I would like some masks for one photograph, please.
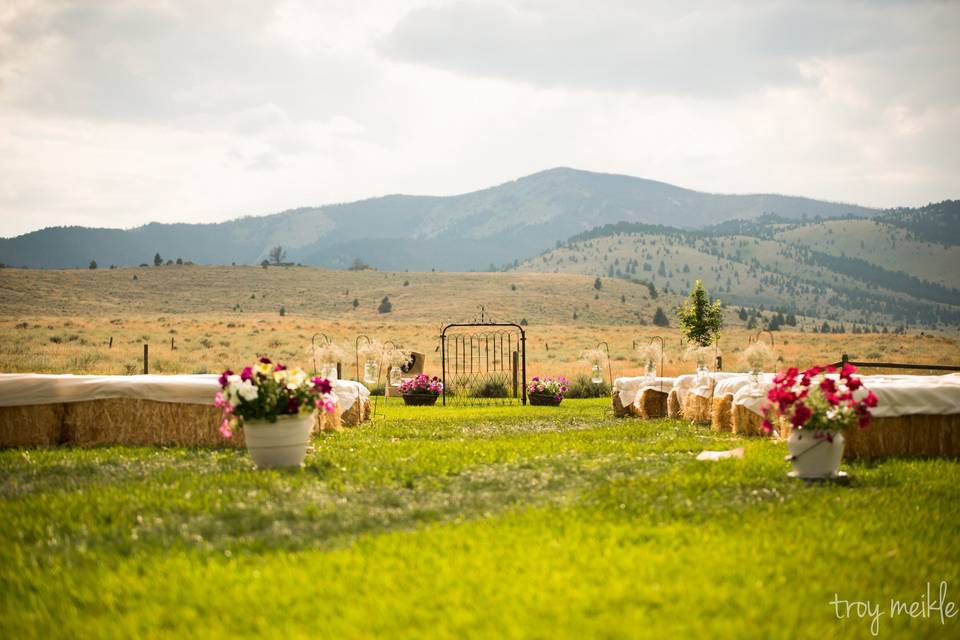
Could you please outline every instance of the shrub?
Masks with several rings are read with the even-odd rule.
[[[611,392],[610,385],[606,382],[598,384],[592,382],[590,376],[581,374],[574,377],[568,384],[568,390],[564,397],[576,399],[585,398],[595,398],[608,397]]]
[[[389,296],[384,296],[378,308],[378,313],[384,314],[392,312],[392,304],[389,300]]]
[[[473,396],[480,398],[505,398],[510,397],[510,392],[505,381],[497,379],[492,379],[485,381],[474,389]]]

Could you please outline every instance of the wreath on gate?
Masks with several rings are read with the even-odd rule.
[[[417,361],[417,354],[411,352],[406,363],[401,366],[401,370],[403,373],[407,373],[413,369]]]

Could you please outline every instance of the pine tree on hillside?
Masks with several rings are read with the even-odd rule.
[[[691,341],[701,346],[709,346],[713,343],[723,324],[723,317],[722,306],[719,300],[711,303],[701,281],[697,280],[686,304],[677,309],[677,314],[683,334]]]
[[[669,320],[667,316],[662,307],[657,307],[652,320],[653,324],[660,327],[669,327]]]

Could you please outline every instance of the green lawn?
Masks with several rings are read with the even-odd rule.
[[[837,620],[833,598],[881,602],[880,637],[958,637],[960,620],[889,615],[889,599],[917,600],[930,583],[948,582],[947,600],[960,602],[960,465],[948,460],[895,460],[844,466],[854,476],[850,486],[808,485],[786,478],[785,444],[740,439],[676,421],[617,420],[607,410],[608,400],[583,400],[552,408],[403,408],[393,403],[374,425],[319,437],[303,471],[257,472],[243,451],[131,448],[0,451],[0,638],[183,636],[370,637],[870,637],[869,619]],[[730,448],[746,445],[745,459],[708,463],[693,459],[703,448]]]

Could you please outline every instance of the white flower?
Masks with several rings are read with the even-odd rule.
[[[305,383],[307,378],[306,374],[303,370],[297,369],[289,370],[286,380],[286,387],[290,390],[295,390]]]
[[[256,364],[253,368],[256,373],[261,374],[265,376],[269,376],[273,369],[272,365],[260,362]]]
[[[253,401],[257,399],[258,395],[258,387],[249,380],[245,380],[239,387],[237,391],[240,397],[247,401]]]
[[[275,381],[279,384],[283,384],[287,378],[288,374],[286,370],[281,370],[273,372],[273,377]]]

